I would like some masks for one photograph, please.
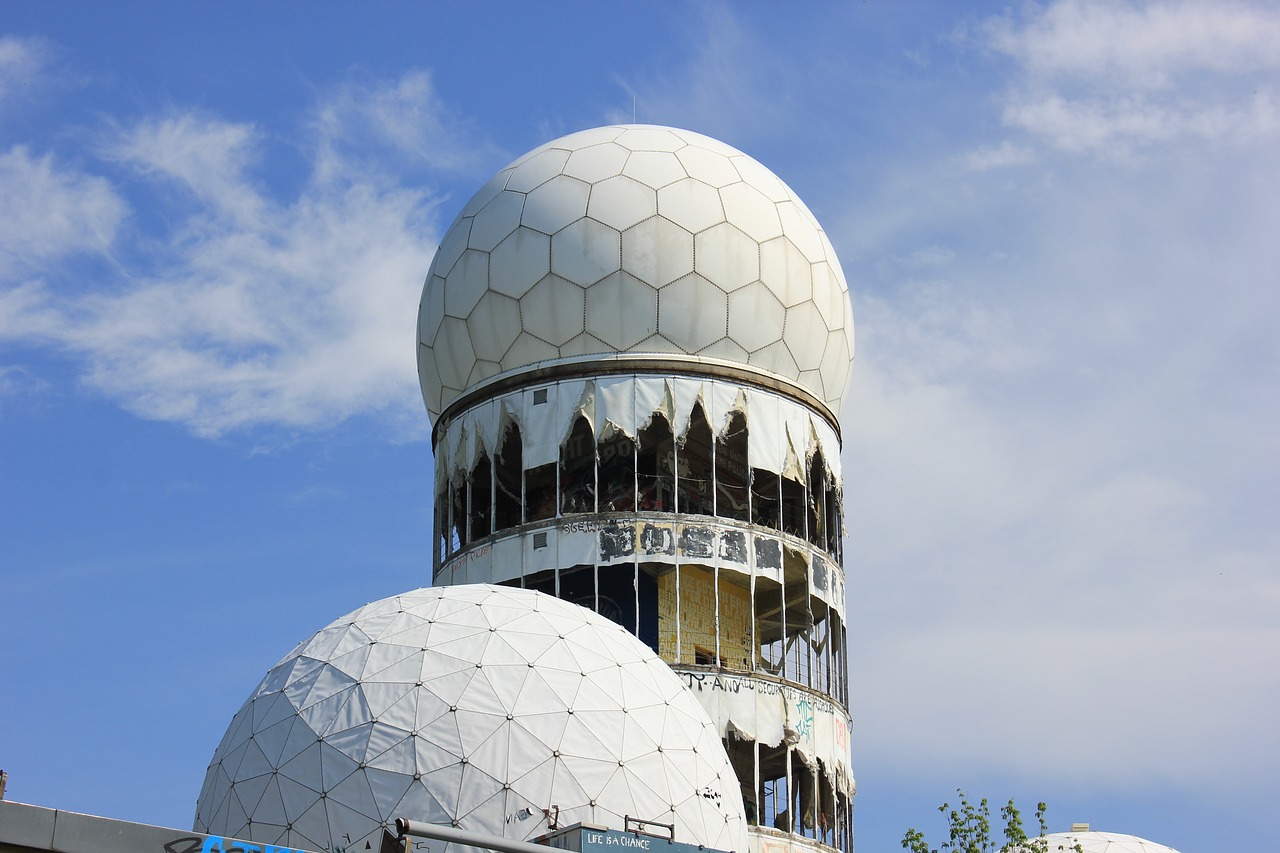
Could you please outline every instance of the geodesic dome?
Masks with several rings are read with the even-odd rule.
[[[1078,832],[1051,833],[1046,836],[1048,851],[1075,850],[1072,845],[1079,844],[1083,853],[1178,853],[1174,849],[1136,836],[1105,832],[1088,831]]]
[[[592,611],[532,590],[483,584],[422,589],[371,603],[321,629],[273,667],[235,716],[210,763],[197,805],[195,831],[314,850],[378,848],[384,828],[392,832],[398,817],[524,840],[547,831],[543,809],[558,809],[560,825],[583,821],[623,829],[623,815],[676,825],[676,840],[746,853],[746,824],[740,789],[715,727],[682,682],[653,651],[620,626]]]
[[[495,376],[562,359],[595,354],[674,354],[724,360],[786,378],[808,389],[838,417],[854,352],[853,320],[846,282],[832,246],[816,219],[785,183],[757,161],[730,146],[694,132],[654,126],[612,126],[573,133],[530,152],[502,170],[469,201],[442,240],[427,277],[419,313],[419,375],[426,406],[433,419],[466,390]]]

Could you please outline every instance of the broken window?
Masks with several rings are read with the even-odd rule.
[[[599,442],[597,450],[599,462],[598,476],[599,486],[599,512],[626,512],[634,510],[636,489],[636,462],[635,443],[622,432],[614,430]]]
[[[745,417],[740,411],[734,411],[731,416],[728,429],[716,443],[715,454],[716,514],[723,517],[746,521],[752,519],[749,497],[747,456],[748,434]]]
[[[434,525],[436,548],[436,567],[439,567],[449,556],[450,535],[448,522],[449,490],[447,479],[436,496],[434,518]]]
[[[561,514],[595,513],[595,443],[591,427],[586,418],[579,415],[560,449],[560,485],[561,495],[560,508]]]
[[[482,538],[492,533],[493,467],[488,455],[483,450],[472,471],[470,478],[470,535],[472,540]]]
[[[524,471],[524,520],[528,522],[549,519],[556,516],[556,494],[557,464],[549,463]]]
[[[827,474],[820,450],[814,453],[810,461],[806,497],[807,523],[807,537],[811,544],[826,550],[827,514]]]
[[[788,477],[782,477],[781,482],[781,502],[782,530],[789,535],[799,538],[804,538],[805,532],[805,489],[802,484]]]
[[[782,585],[771,578],[758,576],[755,583],[754,601],[756,642],[758,646],[758,667],[764,671],[774,675],[781,675],[782,671],[785,627],[783,623],[784,614]]]
[[[679,513],[712,515],[713,450],[712,433],[701,405],[696,403],[691,415],[690,424],[683,441],[679,446],[679,463],[677,469],[678,508]]]
[[[495,530],[503,530],[518,526],[521,522],[522,439],[518,425],[513,421],[508,423],[496,458],[495,479]]]
[[[649,423],[641,430],[638,438],[637,461],[637,474],[639,497],[639,507],[641,511],[674,511],[675,479],[675,444],[670,424],[662,414],[655,414]]]
[[[450,481],[450,506],[451,552],[455,552],[466,546],[468,542],[467,531],[467,499],[466,478],[460,472],[456,472]]]
[[[773,472],[758,468],[751,468],[751,501],[752,523],[781,531],[781,478]]]

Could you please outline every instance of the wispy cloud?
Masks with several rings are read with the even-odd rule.
[[[112,245],[126,213],[126,207],[107,180],[80,172],[72,167],[58,164],[52,154],[34,155],[26,146],[15,146],[0,154],[0,185],[5,189],[0,195],[0,275],[8,277],[31,273],[64,256],[84,252],[104,252]]]
[[[1273,783],[1278,742],[1257,738],[1280,695],[1276,672],[1280,587],[1273,570],[1280,539],[1256,509],[1280,500],[1280,441],[1271,425],[1280,417],[1280,306],[1274,281],[1280,250],[1270,233],[1280,216],[1280,164],[1267,77],[1275,68],[1274,8],[1233,4],[1065,4],[1026,7],[990,25],[990,43],[1015,60],[992,85],[974,137],[884,170],[881,191],[852,202],[846,231],[859,256],[845,264],[855,295],[860,344],[846,439],[854,644],[866,643],[854,663],[861,752],[875,766],[923,776],[945,770],[961,780],[986,767],[1089,785],[1194,787],[1210,777],[1226,797]]]
[[[1004,95],[1003,123],[1059,150],[1124,157],[1148,148],[1185,140],[1226,140],[1246,144],[1280,135],[1280,116],[1275,99],[1276,72],[1280,69],[1280,13],[1274,5],[1227,2],[1182,2],[1106,3],[1093,0],[1067,0],[989,19],[982,31],[989,48],[1014,60],[1017,76]],[[977,163],[993,163],[976,153]]]
[[[490,147],[452,119],[425,75],[413,71],[397,81],[345,84],[317,104],[309,129],[310,175],[300,190],[285,198],[261,172],[264,150],[272,141],[258,127],[182,110],[145,118],[113,132],[98,152],[106,168],[126,176],[119,185],[18,146],[0,157],[0,182],[19,189],[0,210],[0,258],[9,270],[0,292],[5,309],[0,334],[12,340],[53,342],[83,362],[85,383],[143,417],[173,421],[207,437],[257,425],[310,429],[375,411],[412,433],[422,421],[412,356],[415,322],[413,310],[436,240],[435,200],[426,189],[408,187],[361,154],[360,140],[373,137],[414,156],[439,174],[473,167]],[[106,284],[85,295],[58,271],[59,258],[89,250],[117,257]],[[126,196],[145,206],[164,231],[124,230]]]
[[[48,62],[49,48],[42,40],[4,36],[0,40],[0,109],[7,107],[14,98],[29,92],[38,81]]]

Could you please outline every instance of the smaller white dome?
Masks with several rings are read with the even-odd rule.
[[[323,628],[272,668],[233,719],[211,761],[197,804],[196,831],[312,850],[379,848],[382,832],[402,818],[526,841],[547,831],[543,810],[557,808],[560,825],[582,822],[624,829],[623,815],[674,825],[678,841],[747,853],[746,821],[739,785],[713,723],[680,679],[652,650],[616,623],[592,611],[532,590],[490,585],[464,585],[416,590],[366,605]]]
[[[1053,833],[1046,836],[1048,843],[1047,850],[1053,853],[1060,850],[1074,850],[1073,845],[1078,843],[1083,853],[1179,853],[1172,848],[1134,836],[1107,832],[1089,831],[1085,832],[1073,832]]]

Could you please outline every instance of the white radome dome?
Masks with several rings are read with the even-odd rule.
[[[272,668],[235,716],[211,760],[197,804],[196,832],[313,850],[375,850],[399,817],[526,841],[547,831],[543,809],[558,807],[560,825],[584,822],[624,829],[623,815],[675,825],[677,840],[747,853],[746,820],[739,786],[713,723],[673,671],[639,639],[598,613],[532,590],[483,584],[420,589],[369,604],[321,629]]]
[[[1048,842],[1047,849],[1053,853],[1060,850],[1067,851],[1074,851],[1074,845],[1078,843],[1083,853],[1179,853],[1172,848],[1131,835],[1094,831],[1052,833],[1045,836]]]
[[[680,354],[725,360],[784,377],[808,389],[839,417],[855,343],[847,284],[830,242],[810,211],[782,180],[754,159],[719,141],[687,130],[635,125],[602,127],[571,134],[532,151],[497,173],[468,203],[442,239],[427,277],[419,312],[419,376],[426,407],[434,420],[463,392],[489,378],[560,359],[597,354]]]

